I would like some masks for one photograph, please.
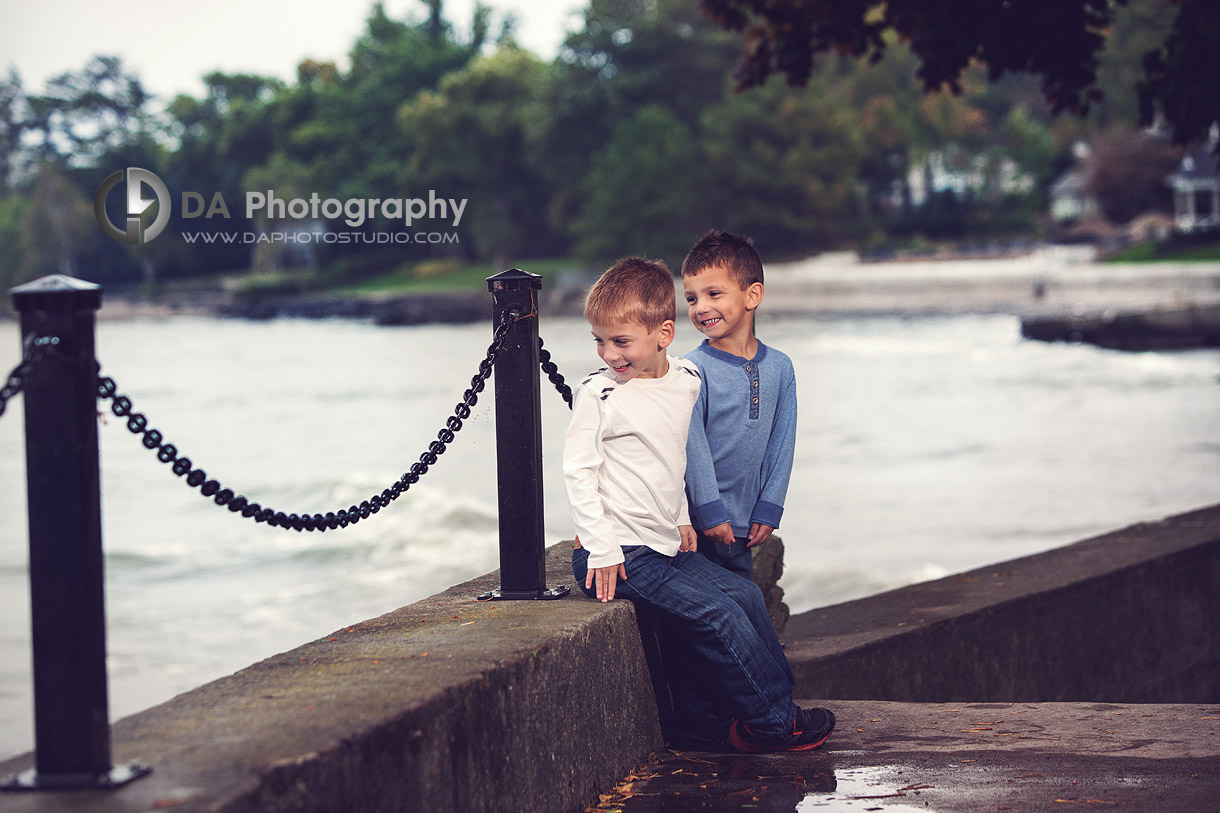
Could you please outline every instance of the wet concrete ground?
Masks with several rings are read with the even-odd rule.
[[[838,716],[837,730],[822,748],[803,754],[744,755],[731,751],[663,750],[589,810],[640,813],[687,811],[960,811],[1220,811],[1220,705],[1123,705],[1094,703],[1000,704],[917,704],[870,701],[822,702]]]

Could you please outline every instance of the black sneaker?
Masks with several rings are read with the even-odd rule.
[[[683,724],[674,724],[666,737],[667,744],[672,747],[694,749],[721,749],[728,745],[731,720],[721,720],[710,718]]]
[[[792,733],[774,737],[762,737],[751,731],[746,724],[740,721],[735,721],[730,728],[729,737],[730,743],[738,750],[745,753],[793,752],[813,750],[823,744],[829,737],[835,727],[835,716],[831,711],[821,708],[802,709],[798,708],[793,723]]]

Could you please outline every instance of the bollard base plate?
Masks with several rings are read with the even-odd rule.
[[[114,789],[147,775],[152,772],[152,767],[135,761],[124,765],[115,767],[104,773],[48,773],[30,769],[20,774],[6,778],[0,784],[0,792],[52,790],[83,790],[88,789],[101,790]]]
[[[514,591],[496,590],[482,594],[476,598],[480,601],[517,600],[552,600],[562,598],[570,593],[570,588],[566,586],[559,586],[539,591]]]

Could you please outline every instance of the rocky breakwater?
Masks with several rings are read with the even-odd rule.
[[[409,325],[443,323],[466,323],[487,320],[491,314],[490,295],[485,291],[462,291],[413,294],[389,297],[305,297],[257,299],[227,303],[216,307],[216,313],[223,316],[252,319],[295,318],[335,318],[368,319],[379,325]],[[583,289],[557,288],[539,291],[539,306],[549,315],[579,315],[583,304]]]
[[[1210,304],[1136,311],[1120,311],[1097,314],[1047,314],[1022,317],[1021,332],[1025,338],[1050,342],[1055,341],[1083,342],[1107,348],[1132,351],[1169,350],[1220,347],[1220,304]]]

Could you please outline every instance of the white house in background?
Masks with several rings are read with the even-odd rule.
[[[1091,152],[1087,144],[1082,141],[1073,146],[1074,165],[1051,184],[1048,190],[1050,201],[1050,213],[1054,223],[1072,223],[1098,215],[1100,210],[1097,201],[1088,191],[1088,183],[1091,172],[1089,161]]]
[[[1057,223],[1068,223],[1078,221],[1095,215],[1100,211],[1096,199],[1089,194],[1087,189],[1088,173],[1084,168],[1078,166],[1066,172],[1053,182],[1049,188],[1051,218]]]
[[[1217,142],[1217,130],[1213,127],[1211,137],[1207,142],[1197,144],[1187,151],[1181,161],[1179,170],[1165,180],[1174,190],[1174,224],[1176,229],[1185,233],[1220,228],[1220,175],[1215,149]]]
[[[949,191],[960,199],[972,195],[983,198],[990,193],[1013,194],[1028,194],[1034,187],[1034,179],[1009,157],[986,153],[971,154],[952,144],[945,149],[933,151],[912,165],[908,172],[907,181],[911,204],[917,207],[924,205],[933,194]]]

